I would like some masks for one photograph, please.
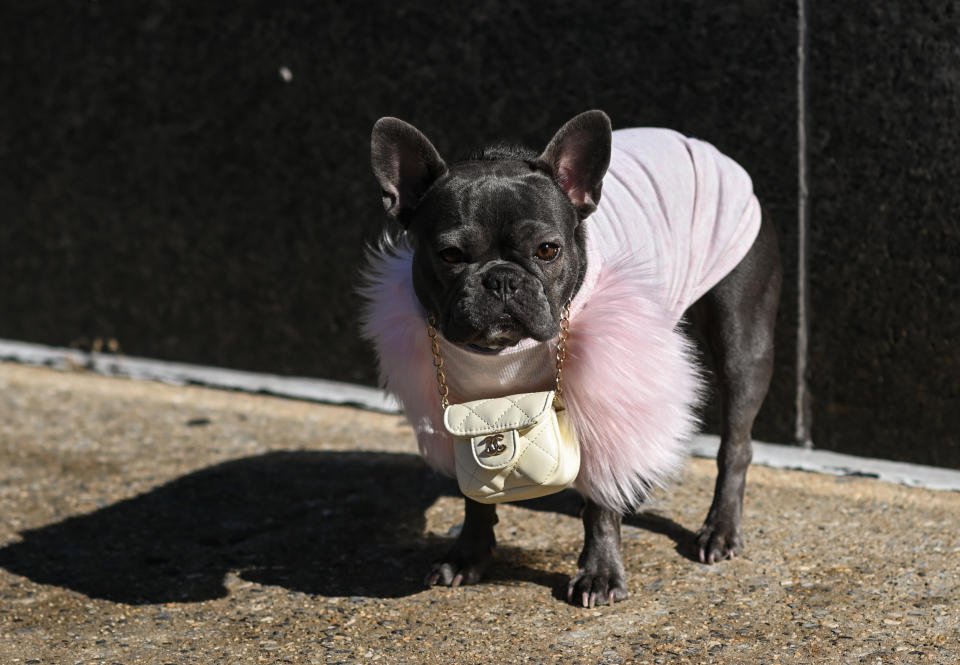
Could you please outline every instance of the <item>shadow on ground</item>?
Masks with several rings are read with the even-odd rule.
[[[223,463],[188,475],[142,495],[93,512],[21,534],[24,540],[0,549],[0,566],[39,583],[68,588],[91,597],[132,604],[205,601],[226,596],[224,576],[234,570],[245,580],[323,596],[400,597],[420,592],[428,562],[440,556],[452,540],[425,536],[425,511],[442,495],[459,495],[455,482],[429,471],[418,457],[410,454],[329,452],[278,452]],[[555,588],[566,581],[522,564],[505,561],[491,570],[491,578],[506,576]],[[580,496],[569,491],[524,504],[532,510],[578,515]],[[680,546],[693,535],[668,519],[639,515],[626,522],[672,537]]]
[[[379,453],[277,452],[228,462],[192,473],[140,496],[56,524],[23,533],[23,541],[0,550],[0,566],[40,583],[66,587],[89,596],[132,604],[201,601],[225,596],[224,574],[237,570],[242,578],[314,594],[397,597],[421,590],[425,551],[430,545],[423,534],[426,509],[442,494],[457,491],[454,483],[429,471],[417,456]]]

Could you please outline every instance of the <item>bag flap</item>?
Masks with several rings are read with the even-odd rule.
[[[447,406],[444,415],[444,426],[450,434],[461,437],[487,435],[513,429],[525,429],[533,426],[547,414],[553,403],[554,391],[541,392],[512,395],[500,398],[486,399]]]

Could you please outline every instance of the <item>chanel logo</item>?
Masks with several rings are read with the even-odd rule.
[[[480,454],[481,457],[486,457],[498,455],[506,450],[506,446],[502,442],[504,435],[502,434],[497,434],[486,437],[479,444],[486,447]]]

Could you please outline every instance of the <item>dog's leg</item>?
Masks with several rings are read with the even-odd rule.
[[[602,507],[588,499],[583,510],[583,520],[585,537],[583,550],[578,560],[579,571],[569,583],[567,591],[567,601],[580,603],[585,607],[610,604],[627,598],[626,574],[620,549],[621,541],[620,531],[621,523],[621,514]]]
[[[701,313],[706,315],[703,332],[709,341],[719,385],[722,408],[721,443],[717,458],[718,472],[713,500],[707,517],[696,537],[696,549],[701,562],[712,563],[738,555],[743,549],[741,522],[746,473],[752,457],[751,432],[754,420],[767,393],[773,369],[773,333],[780,287],[781,271],[775,236],[769,222],[765,217],[756,242],[741,263],[703,298]]]
[[[490,559],[496,543],[494,532],[494,526],[498,521],[495,504],[482,504],[465,497],[465,520],[461,531],[454,545],[440,561],[434,563],[424,582],[428,586],[438,585],[458,587],[462,584],[472,584],[479,581]]]

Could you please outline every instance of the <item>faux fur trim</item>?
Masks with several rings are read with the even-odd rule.
[[[684,462],[687,443],[699,425],[694,413],[701,396],[701,380],[690,344],[677,328],[672,314],[651,295],[657,284],[629,259],[602,268],[591,296],[570,326],[569,359],[565,367],[564,401],[581,443],[581,467],[576,486],[582,493],[602,505],[624,512],[636,507],[657,486],[663,486]]]
[[[398,240],[384,232],[377,246],[368,248],[359,294],[367,301],[362,318],[362,335],[373,343],[378,357],[381,385],[396,397],[416,434],[420,453],[431,467],[449,476],[455,476],[455,468],[452,439],[443,427],[443,413],[433,367],[433,360],[426,325],[427,314],[415,296],[412,275],[412,250],[402,237]]]
[[[658,297],[658,285],[630,258],[602,267],[589,299],[571,320],[568,361],[565,367],[564,400],[581,445],[581,470],[575,486],[586,496],[607,507],[624,513],[637,506],[655,486],[663,485],[683,462],[686,442],[696,430],[695,408],[700,398],[700,380],[689,344],[676,327],[676,322]],[[361,294],[367,302],[363,318],[363,335],[374,343],[379,359],[382,385],[398,398],[417,437],[421,454],[433,468],[451,476],[455,474],[452,440],[445,431],[425,323],[426,314],[415,297],[412,281],[412,251],[405,243],[385,239],[369,251]]]

